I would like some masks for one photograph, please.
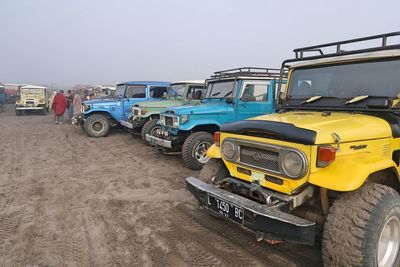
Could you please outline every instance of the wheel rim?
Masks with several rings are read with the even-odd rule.
[[[378,245],[378,250],[377,259],[379,267],[393,267],[399,253],[400,241],[400,221],[398,217],[392,216],[386,223],[381,232]]]
[[[155,132],[162,127],[158,126],[156,126],[150,130],[149,135],[154,136],[155,136]]]
[[[103,131],[104,127],[103,123],[99,121],[94,121],[91,126],[92,130],[96,133],[101,133]]]
[[[195,152],[194,154],[197,161],[203,164],[207,163],[209,159],[207,156],[207,151],[211,144],[207,142],[200,142],[200,143],[196,145],[194,152]]]

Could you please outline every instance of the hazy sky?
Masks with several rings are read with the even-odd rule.
[[[282,60],[293,56],[292,50],[297,47],[400,30],[400,0],[380,1],[366,0],[362,1],[338,0],[334,1],[312,0],[296,1],[240,0],[98,0],[0,0],[0,82],[73,85],[77,83],[113,83],[130,80],[173,80],[206,78],[215,70],[245,66],[280,67]]]

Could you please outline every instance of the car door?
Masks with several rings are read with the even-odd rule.
[[[273,94],[274,88],[270,88],[274,86],[272,81],[268,80],[269,81],[264,80],[252,81],[243,81],[239,97],[237,102],[236,109],[236,114],[237,120],[241,120],[257,116],[264,114],[268,114],[273,112],[274,108],[274,103]]]
[[[122,112],[123,110],[122,116],[122,120],[127,120],[131,112],[132,106],[137,102],[146,100],[146,90],[147,86],[145,85],[127,85],[124,96],[122,102],[123,107]]]

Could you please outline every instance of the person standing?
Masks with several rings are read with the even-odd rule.
[[[68,90],[67,102],[67,106],[68,112],[69,120],[72,121],[73,113],[73,105],[74,93],[70,90]]]
[[[81,114],[81,109],[82,101],[81,96],[77,93],[75,94],[74,95],[73,102],[72,107],[73,105],[73,116],[80,116]]]
[[[61,90],[56,95],[54,98],[53,102],[52,107],[54,111],[55,117],[55,123],[58,124],[62,124],[63,122],[63,118],[65,111],[67,107],[67,100],[65,96],[64,97],[64,92],[65,91]]]

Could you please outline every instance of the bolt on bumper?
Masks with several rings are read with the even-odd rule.
[[[232,222],[236,223],[257,234],[258,237],[262,236],[266,239],[272,239],[283,240],[295,243],[309,245],[313,245],[315,237],[315,223],[282,211],[263,205],[220,188],[214,185],[206,183],[193,177],[186,178],[186,187],[195,197],[198,201],[200,206],[213,213],[218,214],[222,217]],[[239,208],[243,211],[243,218],[240,222],[230,219],[228,215],[217,213],[210,205],[210,195],[214,198],[229,204],[224,204]]]

